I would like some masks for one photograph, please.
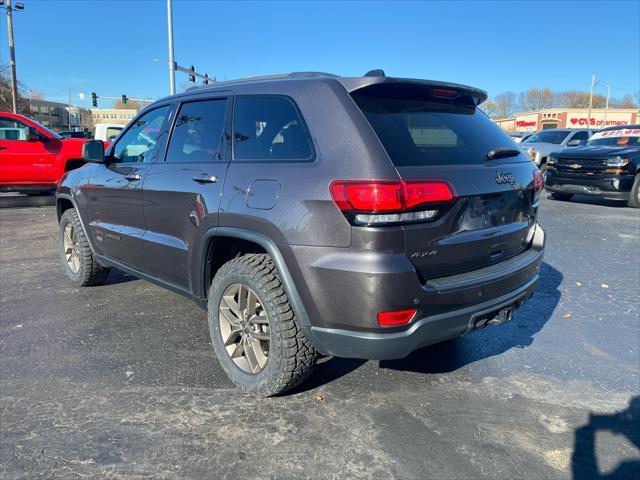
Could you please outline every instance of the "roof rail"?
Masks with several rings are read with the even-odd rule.
[[[308,71],[306,72],[294,72],[282,74],[277,74],[264,76],[246,77],[245,78],[229,80],[220,82],[213,82],[207,85],[196,85],[189,88],[185,91],[190,91],[201,88],[232,84],[251,82],[284,79],[290,78],[291,79],[316,78],[339,78],[341,77],[332,73]]]

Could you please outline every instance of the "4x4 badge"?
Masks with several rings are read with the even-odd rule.
[[[514,184],[515,180],[513,174],[506,172],[496,172],[495,180],[497,184]]]

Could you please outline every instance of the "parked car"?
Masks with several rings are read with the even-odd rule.
[[[96,124],[95,127],[94,140],[101,140],[105,142],[109,142],[113,141],[122,130],[124,126],[119,124]]]
[[[379,70],[362,77],[344,78],[327,74],[307,73],[216,83],[159,100],[139,113],[104,154],[100,141],[94,141],[83,159],[94,163],[66,174],[57,190],[60,254],[67,276],[78,286],[100,284],[113,266],[182,294],[207,309],[212,343],[222,368],[239,387],[271,396],[297,385],[310,373],[318,354],[371,359],[400,359],[419,347],[470,333],[474,329],[510,321],[513,311],[532,295],[539,276],[545,236],[537,221],[538,196],[544,182],[539,171],[503,131],[476,106],[487,98],[484,91],[458,84],[387,77]]]
[[[532,136],[536,134],[536,133],[537,132],[534,131],[530,132],[524,132],[514,133],[510,134],[511,139],[516,143],[520,143],[526,140]]]
[[[546,168],[548,155],[552,152],[565,147],[575,147],[586,144],[587,140],[596,131],[591,129],[547,129],[534,134],[520,144],[530,158],[543,172]]]
[[[53,191],[57,183],[64,173],[83,165],[82,156],[83,146],[90,140],[73,138],[65,139],[46,127],[31,119],[21,115],[5,112],[0,112],[0,191],[13,191],[32,194]]]
[[[640,125],[629,125],[606,128],[595,134],[590,138],[586,146],[554,152],[548,157],[545,185],[554,199],[568,201],[576,194],[593,195],[609,198],[626,200],[631,207],[640,208]]]

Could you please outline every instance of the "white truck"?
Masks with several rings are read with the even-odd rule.
[[[114,124],[96,124],[95,127],[94,140],[101,140],[105,142],[112,142],[124,127],[124,125]]]

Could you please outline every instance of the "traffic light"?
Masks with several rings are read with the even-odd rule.
[[[195,66],[193,65],[191,65],[190,69],[189,69],[191,73],[189,75],[189,81],[193,83],[195,83],[196,79],[195,74]]]
[[[128,100],[127,96],[125,95],[127,94],[123,94],[121,97],[121,100],[122,104],[126,104]]]
[[[204,75],[203,84],[208,85],[209,83],[209,79],[208,74],[206,74]]]
[[[92,95],[92,104],[94,108],[97,108],[98,104],[97,103],[97,97],[98,99],[96,92],[92,92],[91,97]]]

